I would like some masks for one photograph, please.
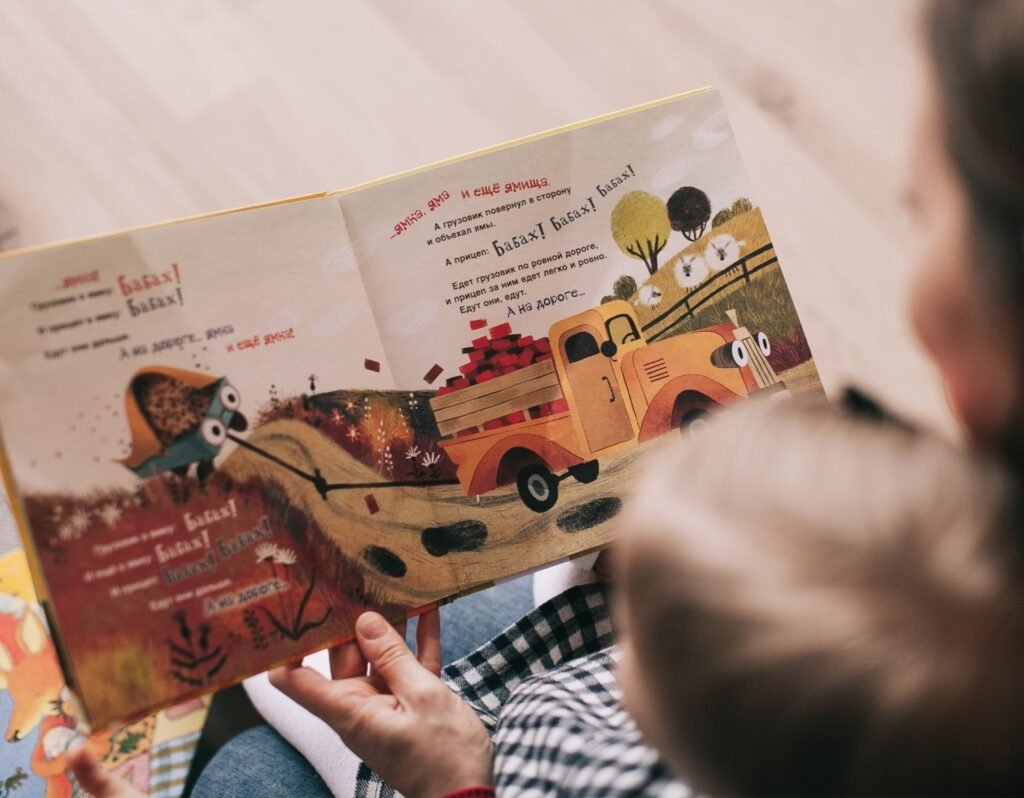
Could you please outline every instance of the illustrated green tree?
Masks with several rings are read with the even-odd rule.
[[[741,197],[734,202],[731,209],[732,215],[734,217],[741,215],[753,209],[753,206],[749,198]]]
[[[672,194],[667,203],[667,211],[672,229],[679,231],[690,241],[696,241],[703,234],[707,224],[711,217],[711,205],[708,196],[698,188],[691,186],[687,186],[677,190]]]
[[[750,200],[743,196],[735,201],[731,207],[722,209],[714,215],[711,221],[712,228],[717,227],[738,216],[751,210],[753,206]]]
[[[718,227],[725,223],[732,218],[732,212],[730,208],[726,208],[721,210],[715,214],[711,221],[712,228]]]
[[[627,275],[623,275],[616,280],[613,286],[613,293],[618,299],[628,300],[637,290],[637,284],[635,279],[631,276]]]
[[[665,247],[671,231],[668,212],[665,203],[657,197],[649,193],[641,191],[633,191],[624,195],[614,208],[611,215],[611,230],[614,241],[624,254],[642,260],[651,276],[658,270],[658,255]]]

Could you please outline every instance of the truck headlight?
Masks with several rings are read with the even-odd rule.
[[[712,352],[711,359],[712,365],[721,368],[733,368],[746,366],[749,362],[749,353],[743,342],[737,340],[722,346]]]

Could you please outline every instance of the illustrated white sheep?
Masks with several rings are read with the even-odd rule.
[[[660,289],[653,285],[643,285],[639,290],[637,304],[641,304],[652,308],[656,307],[661,303],[662,293]]]
[[[720,271],[730,266],[738,260],[740,255],[740,249],[746,245],[745,241],[737,241],[731,234],[723,234],[712,238],[705,252],[705,260],[712,271]]]
[[[709,267],[704,258],[699,255],[687,255],[679,258],[674,266],[674,275],[680,286],[689,288],[697,286],[705,280],[709,273]]]

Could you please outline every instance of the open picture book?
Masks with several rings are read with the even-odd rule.
[[[395,620],[505,578],[607,546],[619,532],[616,521],[645,451],[696,432],[709,414],[747,399],[821,390],[813,361],[718,94],[706,88],[361,186],[9,254],[0,258],[0,429],[4,478],[67,680],[87,721],[99,728],[208,691],[350,637],[357,615],[372,608]]]

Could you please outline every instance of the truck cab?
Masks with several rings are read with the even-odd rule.
[[[645,346],[633,308],[623,301],[612,301],[587,310],[552,325],[549,335],[552,345],[555,366],[578,438],[590,457],[597,457],[636,443],[640,427],[636,412],[630,400],[623,376],[622,365],[629,354]]]

